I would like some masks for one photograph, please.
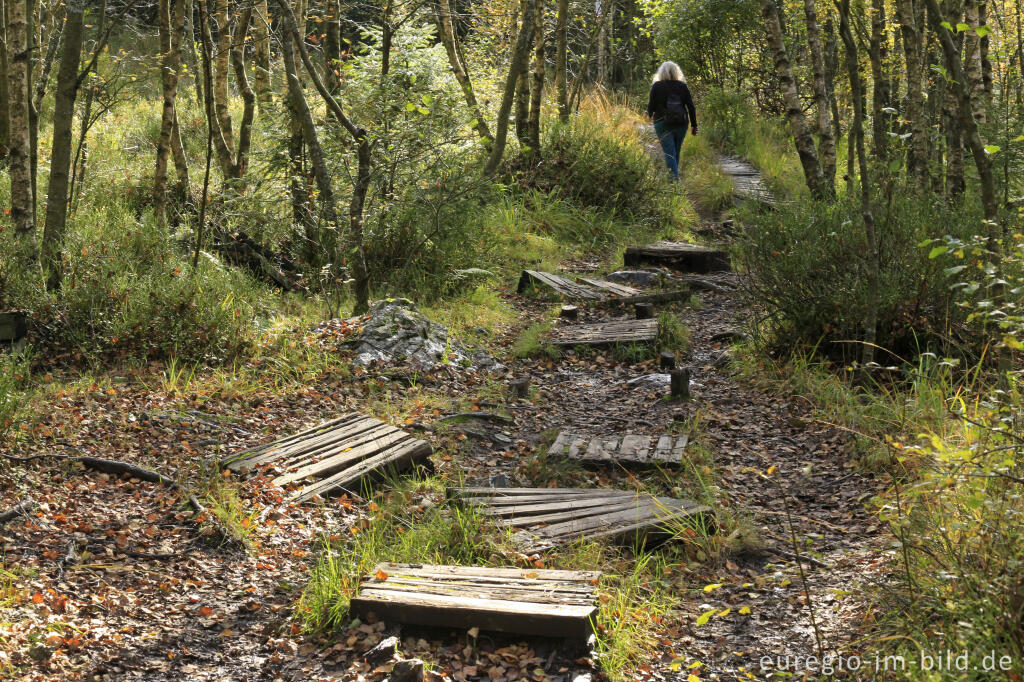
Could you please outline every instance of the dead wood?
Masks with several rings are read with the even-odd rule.
[[[34,500],[31,498],[26,498],[20,502],[6,512],[0,513],[0,527],[2,527],[11,520],[27,513],[35,504]]]

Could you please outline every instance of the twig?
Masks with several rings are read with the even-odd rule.
[[[32,498],[26,498],[7,511],[0,514],[0,527],[3,527],[7,523],[17,517],[25,514],[36,504]]]
[[[493,421],[497,421],[508,424],[515,423],[513,418],[495,413],[485,412],[471,412],[467,413],[460,413],[443,416],[433,421],[436,423],[452,420],[468,418],[479,419]]]
[[[767,549],[773,553],[786,558],[796,561],[803,561],[824,569],[832,569],[831,565],[814,557],[807,554],[799,554],[781,548],[771,547]]]

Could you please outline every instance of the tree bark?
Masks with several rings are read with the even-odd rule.
[[[808,188],[815,199],[826,199],[831,197],[815,148],[814,141],[807,124],[794,75],[785,46],[778,9],[774,0],[761,0],[762,14],[774,60],[775,69],[786,105],[786,115],[792,131]]]
[[[835,77],[839,69],[839,59],[838,46],[833,21],[829,17],[824,26],[826,35],[825,56],[825,72],[826,90],[832,113],[831,119],[833,127],[833,139],[838,143],[841,138],[841,120],[838,100],[835,94]]]
[[[8,49],[8,93],[10,134],[9,173],[11,188],[11,208],[10,215],[20,251],[19,259],[25,267],[36,260],[35,232],[33,219],[29,111],[29,48],[28,23],[26,14],[27,6],[23,1],[15,0],[8,5],[7,45]]]
[[[543,0],[536,0],[535,12],[534,47],[534,70],[530,90],[530,108],[528,122],[528,144],[531,150],[531,154],[535,159],[539,157],[540,149],[540,123],[545,71],[545,21]]]
[[[556,47],[555,86],[559,117],[562,122],[567,122],[569,118],[569,109],[567,93],[567,33],[569,6],[569,0],[558,0],[558,6],[556,22]]]
[[[254,7],[255,11],[253,21],[255,69],[254,83],[256,96],[261,106],[272,102],[271,81],[271,66],[269,20],[267,0],[257,0]]]
[[[896,6],[899,19],[905,59],[907,86],[907,116],[910,126],[910,141],[908,157],[908,171],[915,181],[912,185],[920,192],[926,191],[929,186],[929,141],[925,115],[923,80],[924,75],[921,64],[922,44],[922,30],[918,25],[913,0],[896,0]]]
[[[840,16],[840,34],[847,52],[847,63],[854,110],[853,122],[849,134],[855,141],[856,154],[860,173],[860,190],[861,210],[868,250],[867,277],[868,292],[864,323],[864,334],[861,357],[862,365],[867,366],[874,362],[877,333],[877,317],[879,286],[879,249],[871,203],[872,182],[866,156],[866,146],[864,140],[864,107],[863,88],[860,77],[857,50],[850,25],[850,0],[841,0],[837,5]]]
[[[78,3],[68,3],[66,20],[63,32],[63,46],[55,96],[52,142],[46,218],[41,247],[43,265],[47,288],[54,291],[60,287],[62,275],[62,249],[67,217],[68,193],[72,143],[72,132],[75,101],[80,81],[78,72],[83,40],[83,9]]]
[[[162,55],[161,76],[163,99],[160,134],[157,147],[153,194],[154,212],[158,222],[162,227],[167,227],[167,170],[176,124],[176,100],[181,61],[181,39],[184,28],[184,0],[160,0],[158,7],[160,36],[160,47]],[[180,134],[177,142],[180,147]]]
[[[5,163],[8,152],[10,139],[9,105],[8,98],[8,80],[9,74],[8,70],[7,27],[7,0],[0,0],[0,164]]]
[[[231,177],[237,179],[241,178],[246,174],[248,163],[248,154],[252,137],[252,126],[255,112],[256,96],[249,82],[245,67],[246,63],[245,54],[245,41],[253,13],[252,7],[248,7],[242,11],[237,22],[230,55],[235,77],[235,81],[243,101],[243,109],[242,118],[239,124],[237,144],[232,162]]]
[[[820,37],[815,0],[804,0],[804,8],[808,38],[808,44],[812,63],[813,81],[819,140],[819,153],[826,184],[831,187],[830,194],[835,193],[836,155],[835,138],[833,134],[831,107],[826,79],[825,59]]]
[[[509,69],[505,82],[502,99],[499,108],[495,140],[491,153],[484,167],[484,173],[489,176],[494,174],[502,158],[507,141],[508,119],[515,93],[516,85],[520,74],[527,66],[533,22],[533,4],[527,0],[523,3],[524,7],[522,23],[512,52]]]
[[[30,55],[28,67],[29,92],[35,82],[35,96],[29,101],[30,163],[33,225],[37,224],[38,189],[38,115],[49,84],[49,77],[57,55],[63,28],[65,8],[63,4],[56,6],[50,14],[51,26],[49,31],[43,30],[45,11],[41,8],[36,23],[36,12],[37,0],[28,0],[27,16],[29,41],[28,46]],[[33,66],[31,55],[45,40],[47,47],[46,51],[39,61],[39,77],[33,80]]]
[[[227,150],[234,150],[232,123],[229,106],[228,85],[229,60],[232,42],[232,34],[228,9],[228,0],[216,0],[215,10],[213,18],[216,23],[217,29],[216,50],[214,62],[214,84],[215,106],[221,134]]]
[[[980,24],[979,15],[979,0],[967,0],[964,4],[964,14],[965,22],[969,27],[964,39],[964,62],[966,66],[966,76],[973,108],[973,117],[977,123],[984,124],[986,120],[984,89],[984,81],[982,65],[980,40],[977,31]]]
[[[888,54],[885,7],[884,0],[872,0],[870,49],[869,53],[872,72],[873,91],[872,96],[873,152],[883,159],[888,158],[889,136],[891,129],[892,92],[888,73]]]
[[[475,122],[474,127],[486,151],[490,151],[493,139],[485,119],[484,114],[477,100],[473,86],[458,49],[457,37],[452,20],[453,12],[451,7],[450,0],[439,0],[438,4],[434,6],[435,18],[440,39],[445,48],[454,75],[462,90],[468,107],[474,117]]]

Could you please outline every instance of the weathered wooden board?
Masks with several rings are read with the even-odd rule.
[[[615,297],[633,297],[643,294],[641,290],[628,286],[609,281],[590,278],[580,277],[579,281]]]
[[[631,435],[589,436],[562,430],[548,451],[549,456],[563,457],[584,462],[637,464],[642,465],[681,465],[684,450],[688,442],[688,435],[675,437],[667,435],[655,436]]]
[[[637,303],[665,303],[688,300],[693,294],[692,290],[688,288],[680,290],[646,294],[617,298],[611,298],[598,302],[598,305],[603,307],[626,306],[633,305]]]
[[[539,284],[550,288],[562,296],[567,298],[591,300],[600,300],[607,297],[607,293],[601,289],[586,284],[582,284],[560,275],[539,271],[523,270],[517,288],[517,293],[523,293],[532,284]]]
[[[429,456],[432,451],[431,445],[379,420],[352,413],[261,446],[226,458],[222,464],[235,473],[246,473],[258,467],[270,467],[275,476],[273,483],[282,486],[299,484],[299,488],[291,495],[291,500],[300,502],[352,486],[370,475],[389,470],[402,470]]]
[[[499,525],[514,529],[513,539],[526,553],[531,554],[571,543],[582,538],[592,539],[611,538],[629,541],[668,536],[681,526],[699,527],[706,530],[714,529],[714,520],[711,508],[691,501],[650,495],[638,492],[602,489],[457,488],[449,490],[449,496],[458,503],[479,506],[482,514],[492,517]]]
[[[627,248],[624,255],[624,263],[627,267],[650,263],[664,265],[683,271],[703,273],[727,270],[731,268],[728,254],[722,250],[709,247],[681,242],[661,241],[643,246]]]
[[[659,328],[658,319],[628,319],[600,323],[567,325],[556,328],[544,342],[548,344],[561,346],[592,345],[596,346],[620,343],[643,343],[652,342],[657,339]]]
[[[365,618],[371,613],[384,620],[417,625],[485,630],[565,638],[588,637],[592,632],[597,596],[596,587],[601,576],[599,572],[449,566],[383,563],[377,566],[374,574],[362,578],[358,594],[350,601],[352,614]]]
[[[719,166],[725,175],[729,177],[733,183],[735,196],[740,199],[757,201],[761,203],[772,205],[777,203],[776,199],[763,183],[760,172],[750,164],[738,158],[726,156],[720,156],[718,162]]]

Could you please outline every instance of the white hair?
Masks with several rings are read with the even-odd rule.
[[[686,79],[680,67],[674,62],[670,61],[666,61],[659,66],[653,78],[653,82],[666,81],[680,81],[686,84]]]

